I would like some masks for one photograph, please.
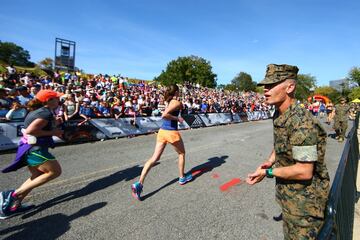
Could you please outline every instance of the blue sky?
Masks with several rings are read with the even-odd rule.
[[[0,40],[14,42],[30,52],[32,61],[36,62],[46,57],[54,58],[54,43],[56,37],[75,41],[77,45],[76,54],[76,66],[90,73],[119,73],[125,76],[151,80],[165,69],[168,62],[180,56],[197,55],[210,61],[214,71],[218,76],[218,84],[228,83],[241,71],[251,74],[254,81],[260,81],[264,76],[267,64],[272,63],[297,65],[301,73],[315,76],[319,85],[328,85],[328,81],[346,77],[352,66],[360,66],[360,1],[310,0],[228,0],[220,1],[200,0],[162,1],[128,0],[48,1],[2,0],[0,11]]]

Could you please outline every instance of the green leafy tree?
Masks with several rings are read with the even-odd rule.
[[[262,86],[257,86],[255,90],[255,92],[262,94],[264,94],[264,87]]]
[[[224,89],[230,91],[236,91],[237,89],[235,85],[233,84],[227,84]]]
[[[28,51],[19,46],[14,43],[10,42],[1,42],[0,40],[0,60],[1,60],[8,64],[14,64],[12,65],[22,66],[33,67],[35,64],[29,61],[30,57],[30,55]]]
[[[337,102],[337,100],[340,96],[342,94],[335,89],[331,87],[327,86],[320,86],[322,87],[318,87],[314,90],[314,94],[317,94],[328,97],[332,102]]]
[[[348,80],[351,80],[349,81],[356,83],[359,87],[360,85],[360,67],[354,67],[349,71],[348,76]]]
[[[240,72],[231,82],[231,84],[241,91],[255,91],[256,89],[256,82],[253,81],[251,75],[247,73],[243,72]]]
[[[54,62],[52,58],[47,57],[47,58],[44,59],[38,62],[39,66],[44,69],[51,69],[53,68],[53,64]]]
[[[219,89],[225,89],[226,85],[227,84],[218,84],[216,88]]]
[[[350,98],[348,99],[354,100],[358,98],[360,98],[360,87],[354,87],[356,88],[352,88],[351,91],[348,96]]]
[[[180,57],[168,63],[167,67],[165,71],[163,70],[161,74],[153,80],[160,82],[165,85],[169,85],[175,83],[179,83],[181,84],[187,82],[195,84],[197,83],[204,87],[209,87],[214,88],[217,84],[217,75],[212,72],[212,67],[209,61],[208,61],[203,58],[195,56],[189,56],[185,57]]]
[[[311,74],[299,74],[297,80],[297,85],[295,95],[296,99],[300,100],[302,101],[307,99],[312,93],[316,85],[316,79],[315,77],[310,75]]]

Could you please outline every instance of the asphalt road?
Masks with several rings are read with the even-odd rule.
[[[274,192],[274,180],[266,179],[261,183],[254,186],[247,185],[244,181],[248,173],[252,171],[269,156],[273,144],[272,121],[267,120],[200,129],[181,131],[186,147],[186,170],[196,174],[194,181],[182,186],[178,185],[177,155],[169,144],[159,164],[153,168],[145,182],[143,194],[144,200],[140,202],[132,198],[130,186],[139,176],[144,162],[152,155],[155,144],[156,135],[151,135],[58,147],[51,151],[62,164],[63,174],[58,179],[34,190],[27,200],[37,205],[37,208],[23,215],[0,221],[0,239],[48,239],[118,239],[127,240],[146,239],[150,240],[169,239],[282,239],[282,223],[274,221],[272,217],[279,214],[280,210],[275,201]],[[332,180],[344,145],[329,137],[327,146],[326,161]],[[14,173],[0,174],[0,189],[4,190],[18,187],[29,176],[28,169],[24,168]],[[15,153],[0,154],[0,168],[6,166],[14,157]],[[240,178],[240,183],[222,191],[220,187],[234,178]],[[332,132],[329,126],[325,125],[329,134]]]

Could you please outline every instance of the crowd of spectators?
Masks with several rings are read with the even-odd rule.
[[[97,75],[88,75],[84,76],[76,73],[69,73],[61,74],[57,71],[52,77],[48,76],[36,77],[31,74],[24,72],[17,73],[15,68],[8,66],[8,74],[0,74],[0,119],[9,121],[14,120],[23,119],[26,115],[28,111],[27,104],[36,94],[41,89],[51,89],[62,93],[60,99],[61,105],[55,112],[55,114],[62,117],[65,121],[75,119],[82,119],[87,120],[98,117],[109,117],[114,118],[144,116],[160,116],[165,108],[164,97],[165,87],[159,86],[152,82],[141,81],[130,83],[126,77],[105,75],[101,74]],[[202,87],[197,84],[184,84],[181,88],[180,98],[183,103],[183,114],[202,113],[237,112],[249,112],[261,110],[268,110],[268,106],[264,103],[264,96],[254,92],[240,93]]]
[[[301,103],[301,106],[305,108],[309,111],[316,117],[322,118],[326,117],[327,119],[325,123],[330,124],[335,115],[335,108],[334,104],[330,101],[327,102],[327,103],[323,100],[312,99],[312,101],[311,102]],[[358,111],[360,110],[360,105],[356,103],[352,102],[348,105],[350,106],[349,115],[349,119],[354,120]]]

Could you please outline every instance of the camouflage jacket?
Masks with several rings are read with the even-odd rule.
[[[335,105],[335,115],[334,120],[337,121],[347,121],[348,113],[350,110],[350,106],[348,104],[340,105],[342,104],[339,104]]]
[[[307,181],[293,180],[287,180],[276,177],[276,198],[283,210],[290,214],[297,216],[305,216],[324,217],[324,213],[329,192],[329,175],[324,160],[327,134],[318,120],[313,117],[310,112],[296,104],[292,104],[281,116],[278,111],[275,112],[274,119],[274,139],[275,161],[274,168],[279,167],[284,167],[294,165],[296,161],[305,162],[314,162],[314,169],[313,178]]]

